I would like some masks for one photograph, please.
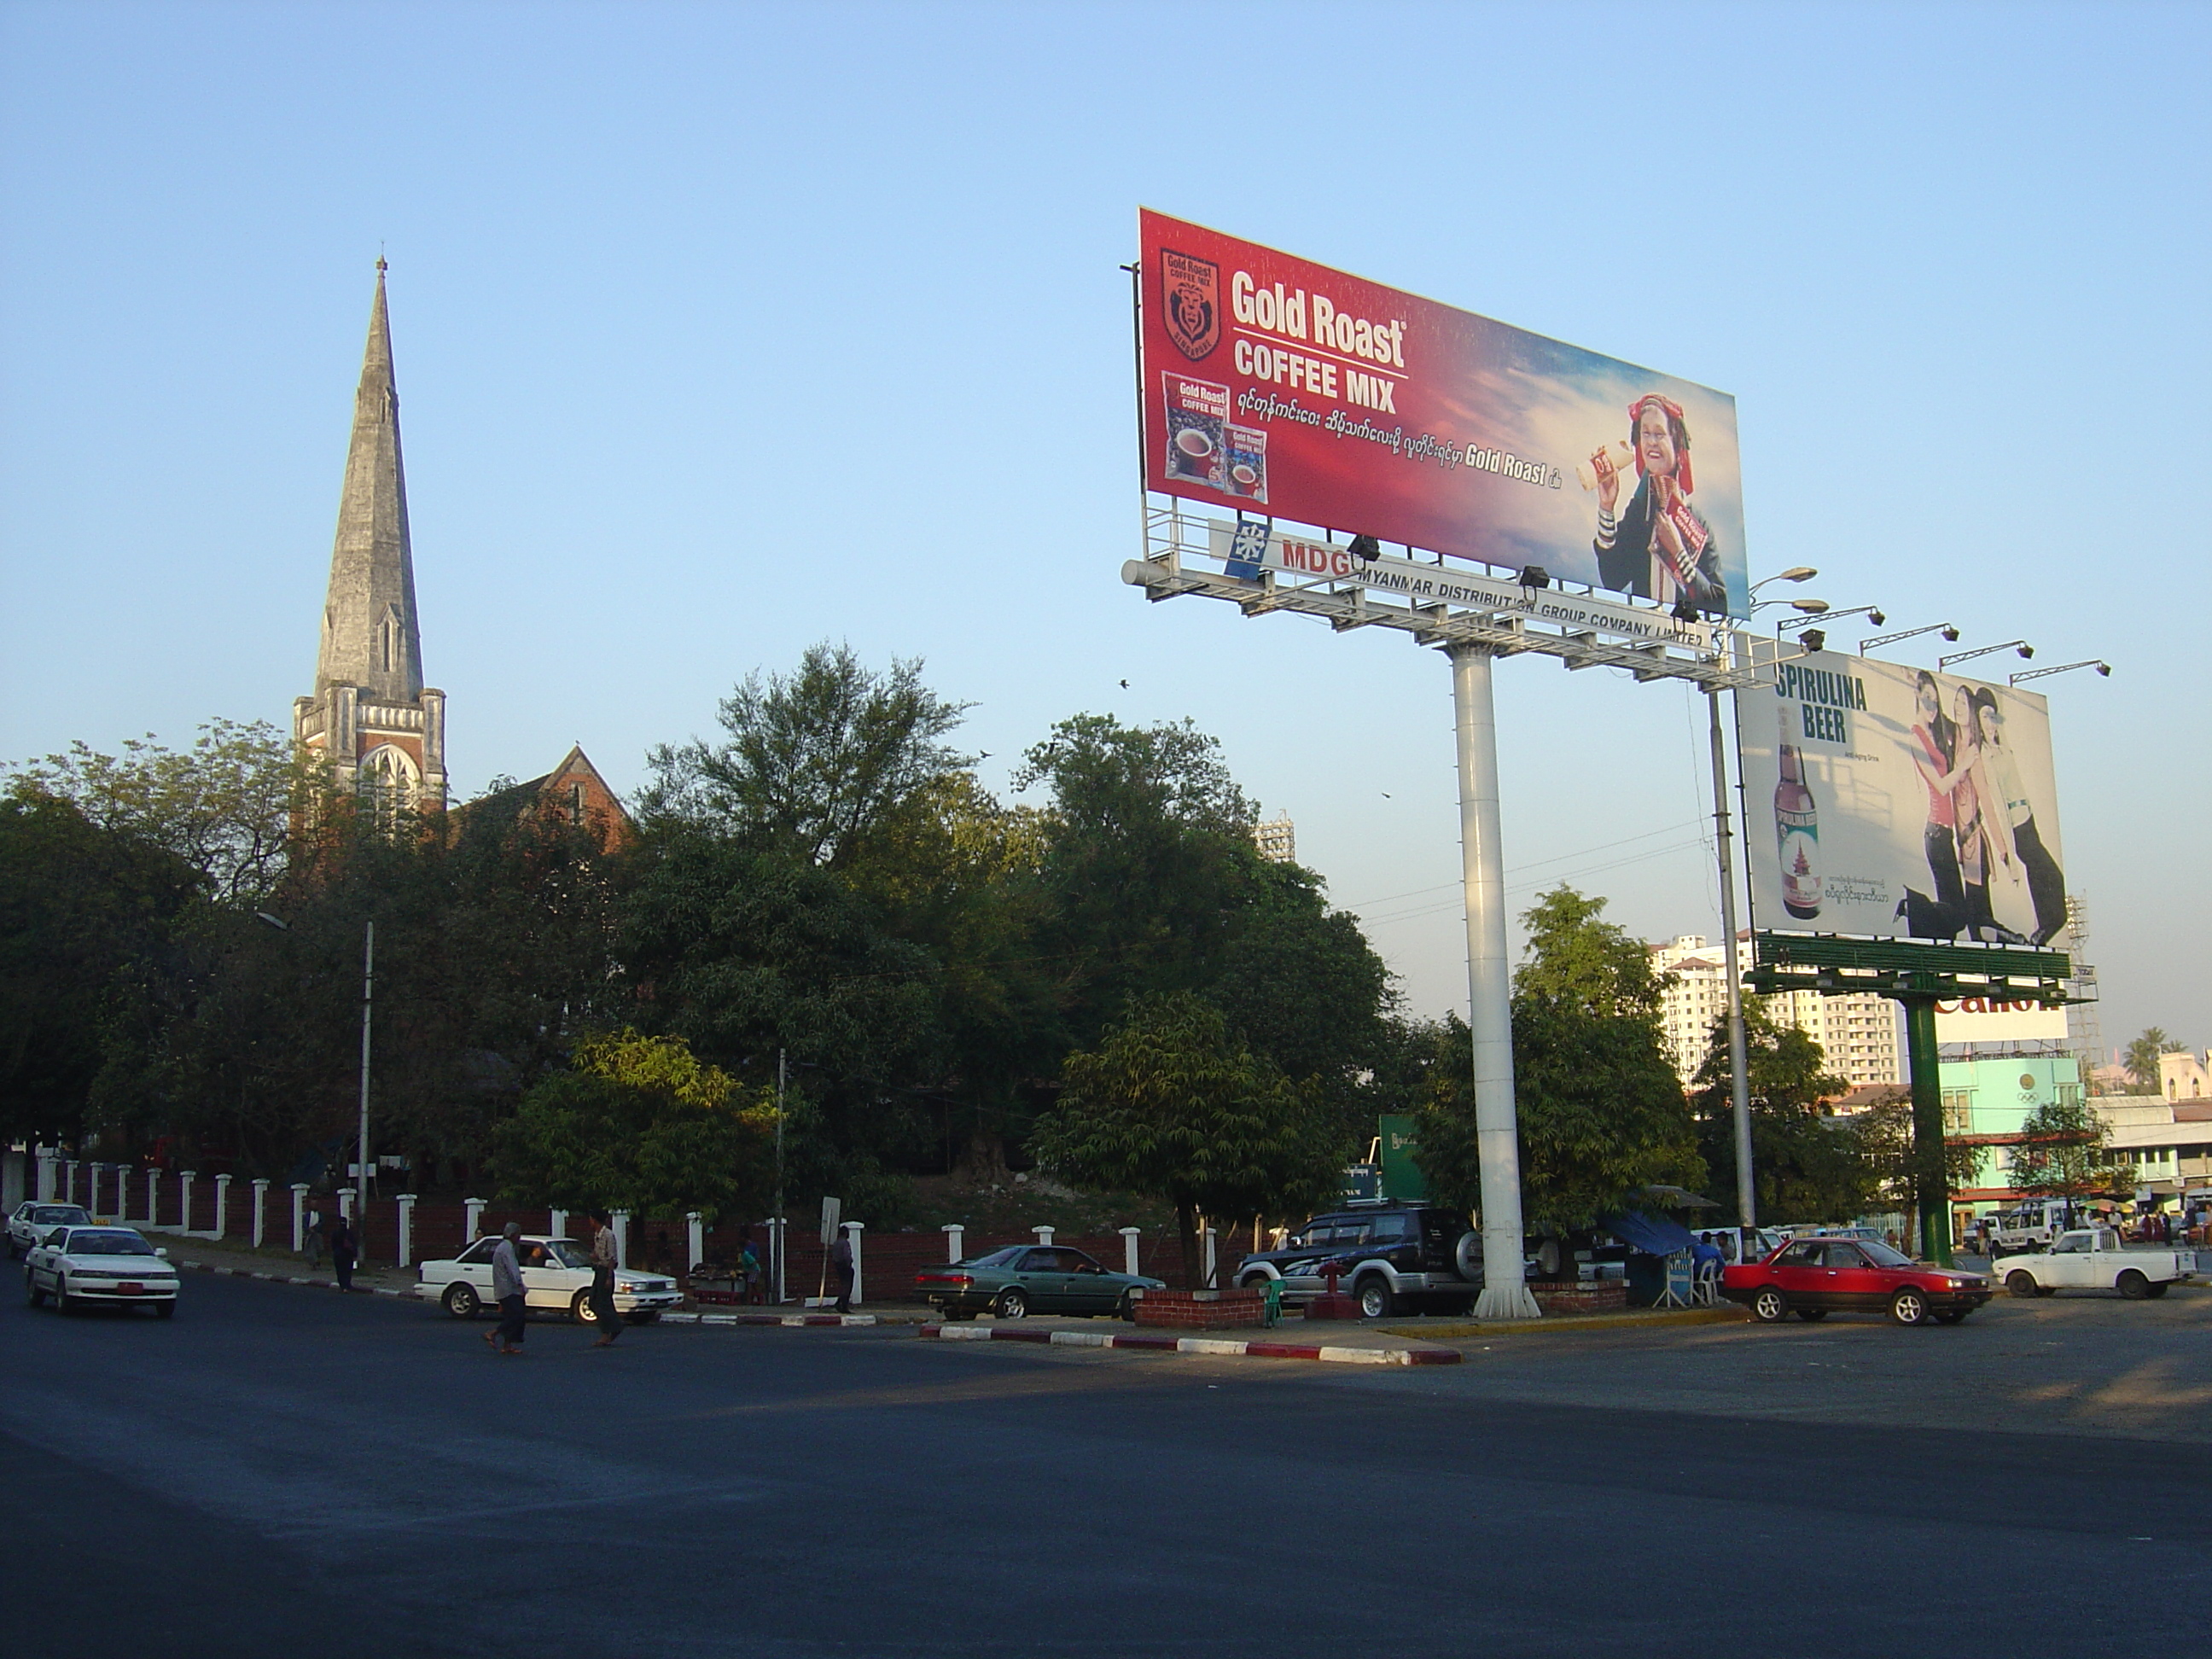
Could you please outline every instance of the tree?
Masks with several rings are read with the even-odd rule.
[[[814,863],[839,866],[854,860],[866,837],[915,791],[969,763],[941,738],[959,725],[965,706],[947,703],[922,684],[921,659],[895,660],[884,674],[866,669],[849,647],[824,642],[809,647],[792,675],[748,676],[719,707],[726,741],[655,746],[649,757],[653,777],[642,802],[647,817],[764,836]]]
[[[1073,1182],[1155,1196],[1176,1207],[1186,1285],[1200,1285],[1198,1213],[1237,1217],[1308,1207],[1334,1192],[1347,1148],[1322,1111],[1276,1067],[1235,1038],[1220,1012],[1200,997],[1184,992],[1139,998],[1094,1050],[1071,1053],[1062,1064],[1063,1091],[1031,1138],[1031,1151],[1044,1168]]]
[[[2185,1051],[2185,1045],[2172,1041],[2162,1029],[2153,1025],[2127,1044],[2124,1053],[2124,1066],[2130,1077],[2141,1087],[2155,1092],[2160,1089],[2160,1056],[2164,1054]]]
[[[17,784],[70,802],[92,823],[165,848],[198,872],[211,898],[228,902],[247,901],[271,890],[283,873],[292,825],[308,814],[328,782],[323,768],[266,721],[242,723],[218,718],[204,724],[188,751],[167,749],[153,734],[125,742],[119,757],[98,752],[79,740],[69,750],[15,769]]]
[[[497,1161],[502,1199],[514,1202],[582,1209],[626,1209],[637,1215],[672,1218],[694,1209],[707,1216],[757,1208],[768,1193],[775,1115],[772,1094],[741,1092],[726,1073],[698,1060],[678,1038],[644,1037],[628,1029],[579,1040],[570,1070],[543,1079],[525,1093],[519,1110],[499,1131]]]
[[[2025,1194],[2075,1200],[2133,1188],[2133,1174],[2107,1145],[2104,1121],[2093,1109],[2078,1103],[2052,1101],[2039,1108],[2022,1123],[2022,1139],[2011,1152],[2011,1176],[2014,1186]]]
[[[1694,1124],[1660,1039],[1660,990],[1644,945],[1600,918],[1605,903],[1564,886],[1545,896],[1522,917],[1530,937],[1515,981],[1512,1010],[1515,1086],[1524,1224],[1532,1231],[1568,1233],[1628,1205],[1636,1188],[1655,1182],[1701,1188],[1707,1175]],[[1435,1197],[1464,1209],[1480,1207],[1480,1165],[1475,1125],[1471,1032],[1455,1016],[1437,1035],[1440,1052],[1420,1118],[1419,1160]]]
[[[1820,1044],[1796,1028],[1780,1026],[1764,1006],[1748,1001],[1744,1010],[1756,1200],[1761,1222],[1826,1222],[1844,1219],[1865,1209],[1878,1181],[1847,1121],[1823,1115],[1819,1103],[1847,1092],[1846,1080],[1826,1073]],[[1725,1172],[1732,1215],[1736,1163],[1730,1064],[1725,1018],[1716,1018],[1706,1058],[1694,1079],[1691,1097],[1702,1150],[1716,1176]]]
[[[1893,1096],[1850,1120],[1849,1127],[1855,1136],[1872,1185],[1872,1199],[1880,1205],[1909,1213],[1917,1213],[1918,1169],[1914,1113],[1909,1089],[1899,1088]],[[1961,1144],[1947,1138],[1943,1146],[1947,1187],[1950,1191],[1972,1182],[1981,1164],[1982,1147]]]

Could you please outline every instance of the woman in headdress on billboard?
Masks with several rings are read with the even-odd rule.
[[[1992,827],[2008,866],[2016,855],[2018,871],[2024,875],[2034,915],[2034,930],[2027,942],[2043,946],[2067,924],[2063,871],[2043,844],[2013,750],[2002,739],[2003,717],[1993,689],[1980,686],[1972,692],[1972,702],[1990,811],[1998,816]]]
[[[1917,720],[1910,738],[1911,758],[1928,791],[1927,815],[1923,830],[1923,850],[1932,877],[1933,896],[1906,887],[1897,912],[1913,938],[1954,939],[1967,921],[1967,907],[1961,877],[1954,794],[1959,778],[1954,769],[1958,729],[1943,714],[1940,688],[1934,674],[1919,671],[1916,683]]]
[[[1598,530],[1593,544],[1603,586],[1671,605],[1685,596],[1700,611],[1723,615],[1728,605],[1718,553],[1710,526],[1690,503],[1694,487],[1690,455],[1690,439],[1680,405],[1661,394],[1650,392],[1629,406],[1629,445],[1640,480],[1625,510],[1615,519],[1621,480],[1616,446],[1602,447],[1589,459],[1599,496]]]

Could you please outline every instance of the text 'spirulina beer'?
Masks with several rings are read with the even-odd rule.
[[[1806,778],[1802,751],[1791,743],[1787,708],[1781,713],[1780,777],[1773,799],[1784,908],[1794,919],[1810,920],[1819,915],[1823,892],[1820,870],[1816,805]]]

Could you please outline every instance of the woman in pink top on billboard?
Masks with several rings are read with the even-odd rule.
[[[1690,438],[1680,404],[1653,392],[1630,405],[1629,445],[1640,481],[1625,511],[1615,520],[1624,458],[1613,444],[1595,451],[1589,461],[1600,498],[1597,531],[1594,544],[1602,586],[1667,603],[1686,597],[1700,611],[1724,614],[1728,603],[1717,546],[1710,526],[1689,502],[1695,488],[1690,458]]]

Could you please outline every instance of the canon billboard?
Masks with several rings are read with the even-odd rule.
[[[1745,548],[1735,405],[1731,397],[1146,210],[1140,215],[1142,293],[1140,365],[1146,487],[1172,495],[1519,570],[1539,566],[1550,576],[1717,615],[1747,613]]]
[[[1774,839],[1751,825],[1747,839],[1756,923],[1765,928],[2001,944],[2064,946],[2065,891],[2046,700],[2033,692],[1857,656],[1819,652],[1778,664],[1773,685],[1741,694],[1739,737],[1747,813],[1772,804]]]

